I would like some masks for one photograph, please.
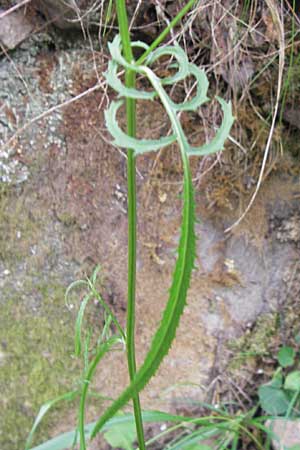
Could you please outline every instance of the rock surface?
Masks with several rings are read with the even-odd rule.
[[[75,2],[71,0],[38,0],[36,6],[46,17],[50,22],[59,28],[67,30],[74,28],[79,29],[87,23],[89,19],[93,17],[95,12],[99,10],[101,2],[93,0],[80,0]]]
[[[272,439],[272,445],[275,450],[286,450],[291,449],[295,446],[299,446],[297,447],[300,448],[300,420],[298,419],[293,420],[281,418],[266,422],[267,427],[277,436]]]
[[[28,19],[25,14],[25,8],[21,8],[7,14],[3,14],[6,12],[0,8],[0,42],[5,48],[10,50],[16,47],[30,35],[34,28],[33,24]]]

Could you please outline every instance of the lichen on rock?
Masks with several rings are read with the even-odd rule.
[[[75,383],[79,376],[79,371],[76,361],[72,358],[73,344],[73,319],[64,304],[64,287],[52,280],[47,284],[32,286],[27,286],[28,294],[42,296],[43,300],[38,307],[34,307],[20,299],[14,292],[7,296],[7,301],[2,307],[0,322],[1,335],[0,348],[1,353],[0,362],[0,388],[2,393],[0,419],[1,424],[0,439],[0,446],[1,450],[21,449],[33,423],[34,419],[43,403],[74,388]],[[65,406],[61,405],[56,412],[46,417],[42,427],[38,430],[35,443],[48,437],[47,429],[49,425],[57,422],[57,411]]]

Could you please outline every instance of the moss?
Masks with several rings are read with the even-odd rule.
[[[37,308],[28,307],[24,301],[20,301],[16,295],[11,297],[2,308],[2,313],[0,319],[1,339],[0,344],[0,383],[2,407],[0,413],[0,446],[1,450],[21,449],[29,432],[40,406],[45,402],[63,393],[73,389],[75,383],[79,376],[79,369],[75,360],[71,356],[73,349],[73,329],[74,321],[64,304],[64,287],[58,284],[53,283],[49,285],[42,285],[35,288],[43,297],[42,304]],[[47,438],[50,427],[56,424],[64,410],[68,405],[59,407],[44,420],[37,433],[35,442],[39,442]]]
[[[243,336],[238,339],[233,341],[228,344],[229,348],[234,351],[234,357],[230,365],[230,369],[238,369],[245,364],[245,359],[251,360],[250,359],[269,354],[272,347],[273,347],[278,335],[278,313],[270,313],[259,317],[255,325],[252,330],[248,330]]]
[[[38,225],[29,212],[24,206],[24,198],[21,196],[17,196],[14,188],[2,183],[0,185],[0,260],[5,261],[6,265],[13,261],[17,261],[28,255],[30,246],[32,246],[37,238],[38,229]]]
[[[57,213],[58,220],[62,223],[67,227],[70,227],[76,225],[77,221],[77,218],[67,212],[64,213],[58,214]]]

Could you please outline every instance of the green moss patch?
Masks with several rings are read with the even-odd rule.
[[[41,405],[45,402],[73,388],[79,376],[79,369],[77,363],[72,357],[73,347],[74,319],[63,303],[65,287],[55,284],[38,286],[37,291],[44,295],[40,306],[36,308],[28,307],[24,301],[21,302],[16,294],[12,295],[2,308],[0,319],[1,338],[0,343],[0,378],[1,400],[0,421],[1,425],[0,434],[0,449],[5,450],[22,449],[35,417]],[[70,405],[60,405],[56,410],[48,415],[37,433],[35,443],[40,442],[48,437],[48,429],[55,424]]]
[[[229,348],[234,351],[234,356],[230,365],[231,370],[238,369],[244,366],[246,359],[248,362],[253,359],[264,356],[269,354],[271,349],[275,346],[278,338],[278,315],[275,313],[271,313],[260,316],[252,330],[248,330],[245,334],[238,339],[229,343]]]
[[[0,260],[4,261],[7,264],[20,260],[28,255],[30,246],[34,244],[37,238],[39,230],[37,224],[30,215],[30,213],[24,205],[24,198],[21,196],[17,196],[15,190],[11,187],[0,183]]]

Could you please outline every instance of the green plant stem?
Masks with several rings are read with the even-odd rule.
[[[127,311],[126,336],[127,359],[129,376],[132,383],[136,372],[135,341],[135,304],[136,282],[136,170],[134,150],[128,148],[127,153],[127,173],[128,195],[128,276]],[[131,46],[125,0],[117,0],[117,13],[120,33],[125,57],[128,62],[132,62],[133,56]],[[138,442],[140,450],[146,450],[145,442],[141,409],[139,395],[137,392],[133,397],[134,413]],[[136,133],[136,103],[134,99],[126,98],[127,132],[129,136],[135,137]],[[135,88],[135,73],[127,68],[125,75],[125,85],[130,88]]]
[[[162,32],[152,43],[149,47],[141,56],[137,61],[137,64],[142,64],[150,53],[159,46],[159,45],[165,38],[169,33],[172,28],[177,25],[177,24],[191,8],[196,2],[196,0],[189,0],[188,2],[172,20],[169,24]]]
[[[294,61],[295,39],[295,18],[293,14],[292,19],[292,26],[291,35],[292,33],[291,42],[290,53],[288,70],[287,71],[286,79],[285,79],[282,91],[282,101],[279,118],[279,123],[282,124],[283,116],[285,109],[286,102],[288,93],[291,86],[290,86],[292,75],[292,74],[294,67]],[[292,8],[294,12],[295,10],[295,0],[293,0],[292,3]]]
[[[86,450],[85,427],[85,407],[86,399],[90,382],[93,376],[99,362],[102,358],[109,350],[115,342],[115,338],[111,338],[111,339],[101,345],[95,357],[90,364],[86,371],[83,382],[83,386],[80,400],[79,415],[79,424],[80,446],[80,450]]]

